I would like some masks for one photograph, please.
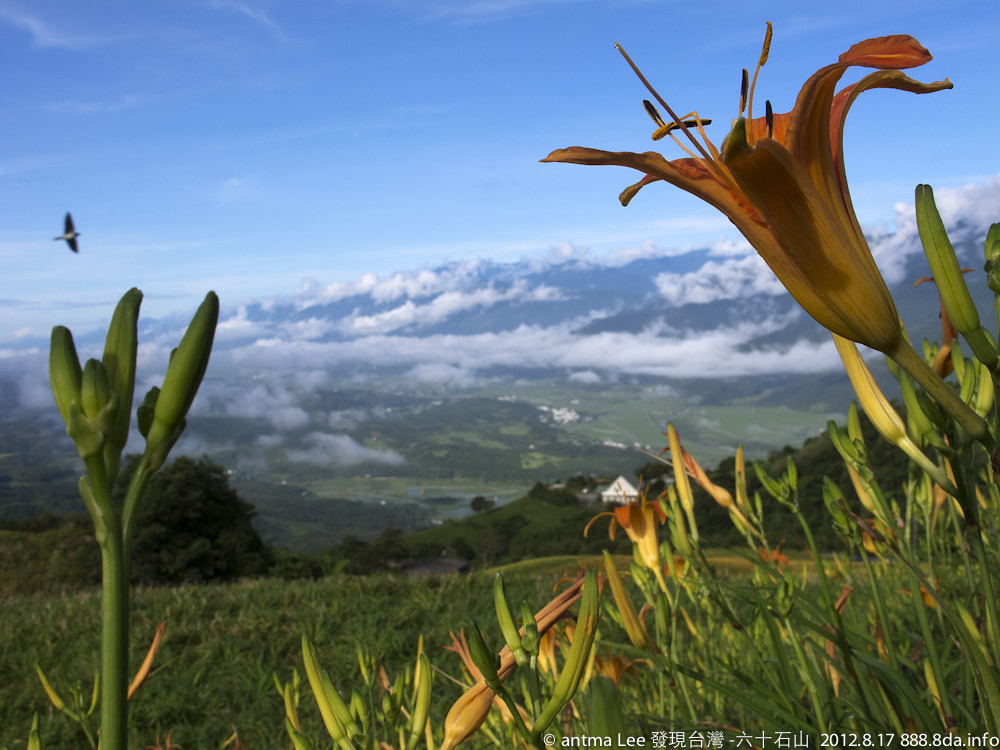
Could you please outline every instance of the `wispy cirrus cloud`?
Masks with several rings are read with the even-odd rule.
[[[76,99],[53,102],[49,103],[46,108],[54,114],[79,115],[104,114],[111,114],[138,107],[150,100],[148,96],[129,94],[116,99],[102,102]]]
[[[8,4],[1,4],[0,9],[0,22],[26,31],[31,37],[34,47],[41,49],[56,48],[79,51],[111,41],[112,37],[82,33],[78,31],[71,32],[56,24]]]
[[[282,41],[288,38],[284,30],[267,14],[258,8],[252,7],[248,4],[229,0],[212,0],[211,7],[230,10],[247,18],[262,28],[266,30],[275,38]]]

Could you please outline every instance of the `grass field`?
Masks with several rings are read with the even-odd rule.
[[[449,642],[448,631],[463,627],[474,617],[495,637],[490,574],[421,579],[391,576],[341,577],[312,582],[253,581],[236,584],[136,590],[134,595],[132,672],[136,668],[159,622],[167,622],[166,636],[152,676],[130,706],[130,747],[145,748],[172,731],[172,740],[186,750],[217,749],[235,730],[247,750],[272,750],[289,746],[284,730],[282,702],[273,685],[272,674],[288,680],[294,667],[302,672],[300,640],[304,633],[312,639],[335,684],[342,690],[360,681],[355,645],[362,643],[379,653],[390,676],[412,664],[421,633],[434,666],[459,676],[459,658],[439,647]],[[23,748],[33,712],[41,716],[44,748],[86,747],[84,736],[66,716],[53,710],[34,672],[40,664],[55,687],[66,699],[69,686],[80,685],[87,703],[98,663],[99,597],[92,592],[56,598],[10,598],[1,602],[0,641],[0,746]],[[513,574],[507,577],[512,600],[525,598],[539,607],[551,597],[552,578]],[[461,692],[443,677],[435,682],[436,705],[443,711]],[[318,724],[318,712],[310,697],[301,708],[304,720]]]
[[[593,555],[570,555],[525,561],[465,576],[419,579],[390,575],[334,577],[318,581],[259,580],[230,584],[138,589],[133,594],[132,671],[136,669],[158,623],[168,623],[153,675],[130,706],[130,747],[145,748],[172,731],[172,740],[185,750],[216,749],[235,732],[247,750],[289,747],[282,724],[283,706],[273,684],[272,674],[288,680],[294,668],[302,672],[300,640],[304,633],[315,643],[324,666],[342,692],[360,681],[355,647],[362,643],[379,654],[390,676],[412,665],[421,633],[434,666],[448,675],[460,675],[459,658],[439,647],[450,641],[448,634],[476,620],[495,643],[499,637],[492,605],[492,580],[496,572],[503,572],[511,602],[527,601],[536,609],[551,598],[555,581],[601,559]],[[44,748],[85,747],[83,734],[65,715],[53,709],[34,672],[39,664],[65,700],[76,686],[87,704],[98,660],[99,598],[96,591],[58,597],[8,597],[0,602],[3,625],[0,636],[0,746],[23,748],[33,712],[41,716]],[[444,677],[435,682],[437,722],[460,691]],[[719,551],[710,555],[713,562],[737,575],[750,567],[744,559]],[[318,725],[318,712],[308,695],[301,708],[304,720]],[[630,557],[617,554],[617,562],[626,570]]]

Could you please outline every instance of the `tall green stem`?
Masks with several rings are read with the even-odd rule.
[[[120,516],[113,510],[108,477],[102,457],[98,455],[85,459],[88,472],[89,486],[95,504],[102,514],[105,533],[98,535],[102,556],[102,620],[101,657],[102,665],[100,750],[127,750],[127,705],[129,640],[128,617],[128,582],[125,572],[127,565]]]
[[[102,549],[102,681],[100,750],[125,750],[126,745],[128,672],[128,587],[122,564],[123,553],[120,530],[110,528],[119,524],[115,518],[109,528],[110,533]]]

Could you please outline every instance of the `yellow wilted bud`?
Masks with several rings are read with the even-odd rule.
[[[159,649],[166,627],[166,622],[159,624],[150,647],[145,658],[128,689],[127,696],[127,700],[131,700],[137,691],[149,676],[155,657]]]
[[[604,555],[605,568],[612,594],[622,619],[626,632],[631,643],[639,649],[646,649],[650,644],[650,640],[637,615],[633,605],[626,591],[612,557],[606,549]]]
[[[688,480],[684,458],[685,454],[675,427],[672,423],[668,423],[668,437],[673,463],[675,483],[681,504],[685,511],[693,508],[693,494]]]
[[[55,708],[61,711],[67,710],[64,702],[48,681],[46,676],[40,666],[36,664],[36,672],[43,687],[47,695]]]
[[[863,409],[872,423],[884,438],[899,448],[938,484],[953,494],[958,492],[941,468],[930,460],[908,436],[905,425],[901,418],[878,387],[874,379],[853,342],[833,334],[833,338],[853,388]]]

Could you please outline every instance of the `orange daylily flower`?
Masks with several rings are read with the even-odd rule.
[[[783,566],[788,566],[790,562],[788,557],[780,550],[786,540],[783,539],[774,549],[769,551],[767,548],[762,546],[757,549],[759,553],[765,562],[773,562],[777,565],[779,569]]]
[[[658,503],[647,501],[644,494],[640,501],[618,506],[612,511],[598,514],[589,521],[584,530],[584,536],[588,535],[590,528],[597,519],[606,516],[610,516],[609,537],[613,541],[619,527],[624,528],[630,539],[637,547],[644,565],[651,570],[658,573],[660,566],[659,543],[657,529],[667,518]]]
[[[752,118],[752,95],[742,98],[740,114],[719,151],[705,135],[705,121],[695,113],[681,118],[649,87],[673,120],[665,123],[650,103],[646,108],[658,123],[656,138],[669,134],[679,145],[678,130],[700,155],[669,161],[658,153],[614,152],[576,147],[554,151],[542,161],[628,166],[646,174],[644,178],[620,194],[621,202],[626,205],[643,186],[661,179],[693,194],[721,210],[743,234],[801,306],[824,327],[841,336],[892,355],[905,346],[896,309],[857,220],[848,191],[843,158],[843,128],[849,108],[860,93],[873,88],[892,88],[922,94],[953,87],[949,80],[922,84],[899,71],[929,62],[932,55],[910,36],[900,35],[865,40],[851,47],[837,62],[820,69],[806,81],[791,112]],[[879,69],[836,94],[836,85],[852,65]],[[766,63],[767,45],[757,68]],[[749,104],[747,119],[743,117],[743,104]]]
[[[606,656],[599,656],[595,657],[595,672],[613,681],[616,688],[620,687],[623,677],[627,674],[637,680],[635,665],[641,663],[646,664],[650,663],[645,660],[630,660],[625,657],[618,655],[610,654]]]
[[[674,555],[673,560],[674,565],[673,566],[678,577],[682,577],[687,567],[687,559],[678,555]],[[665,576],[669,578],[671,575],[670,569],[671,567],[669,563],[668,563],[663,566],[663,572]]]

